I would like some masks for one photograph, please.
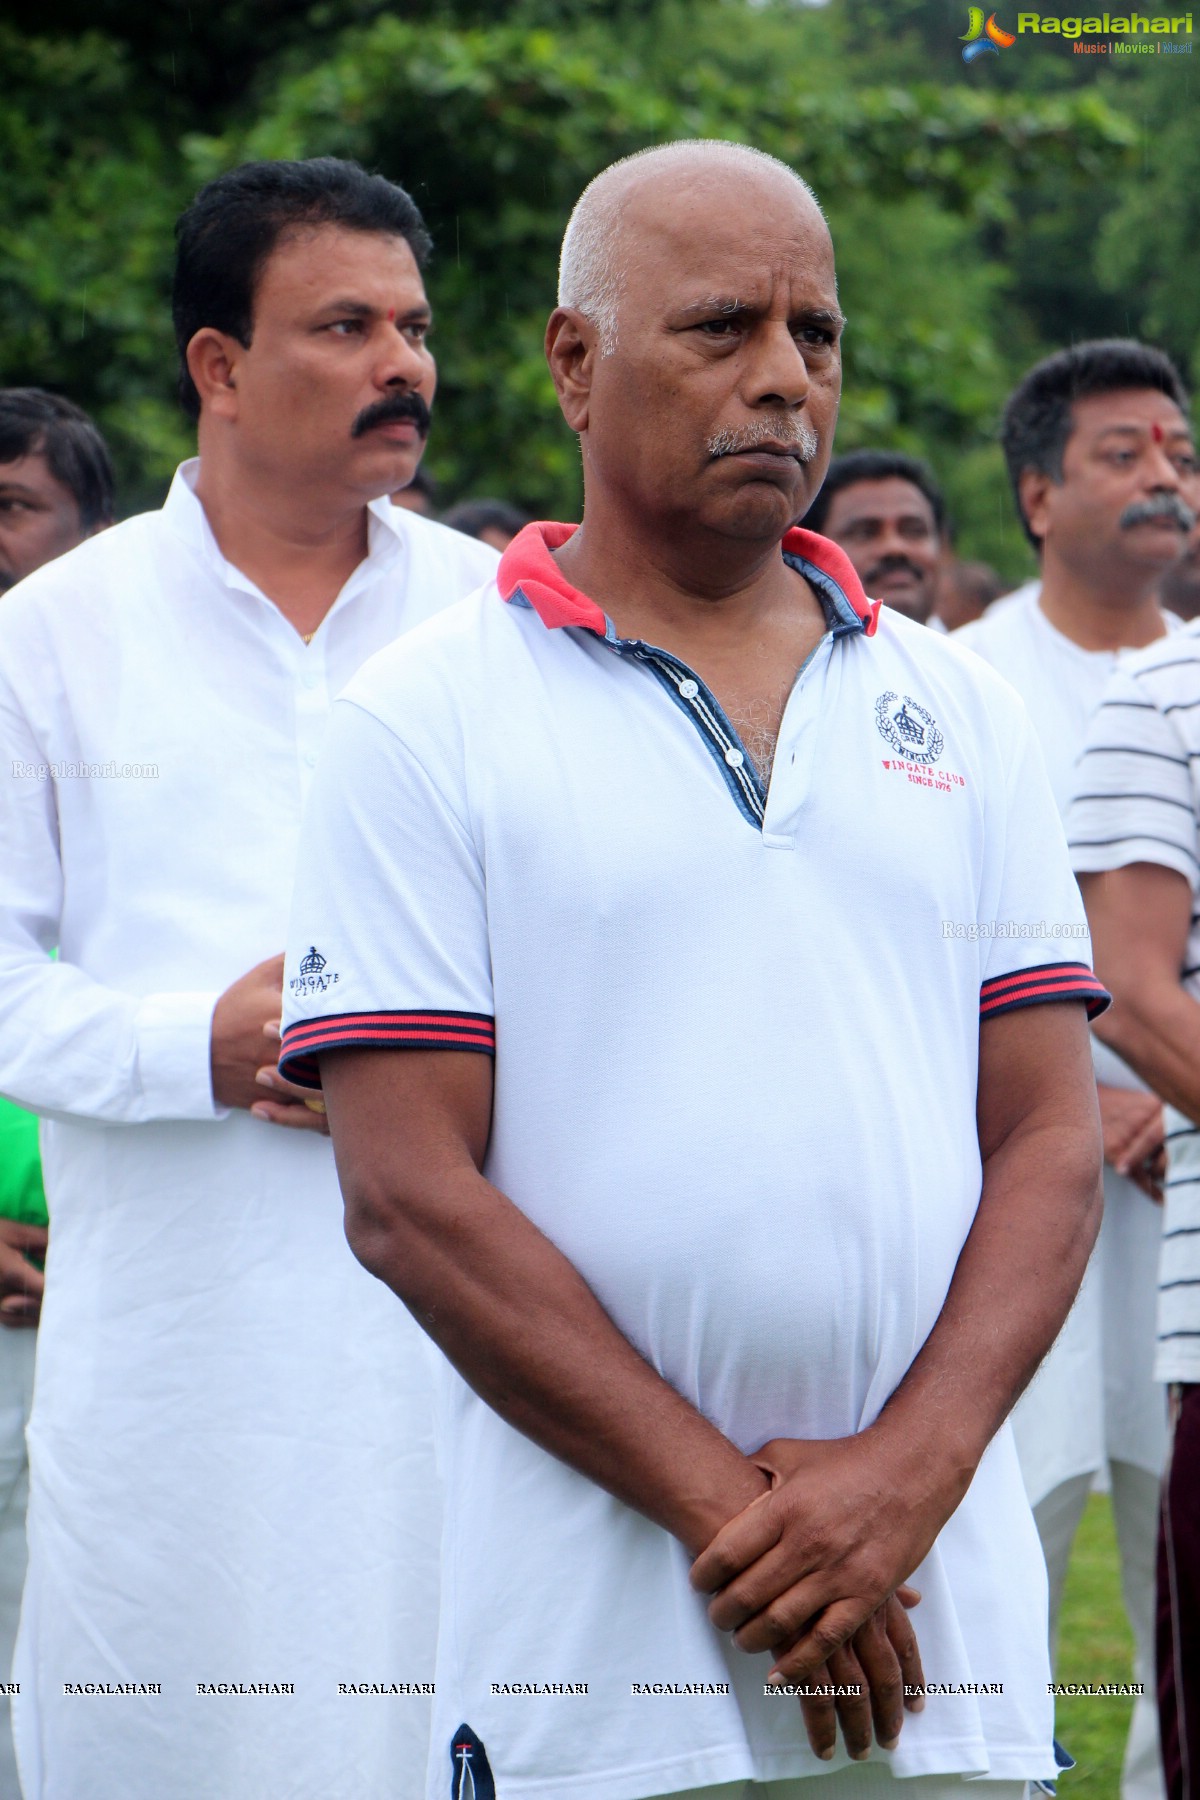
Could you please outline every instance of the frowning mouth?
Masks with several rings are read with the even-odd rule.
[[[784,429],[780,430],[781,421],[777,418],[769,422],[765,419],[758,424],[738,430],[727,429],[717,433],[707,441],[706,448],[710,459],[715,460],[731,456],[785,459],[806,465],[819,451],[819,440],[813,427],[805,420],[787,421]]]

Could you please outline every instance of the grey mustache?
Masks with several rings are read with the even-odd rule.
[[[819,451],[819,440],[813,427],[805,420],[785,417],[763,419],[736,431],[727,429],[717,433],[706,442],[708,456],[713,459],[756,449],[765,443],[780,444],[795,448],[799,461],[810,462]]]
[[[1119,524],[1122,529],[1159,518],[1168,518],[1186,532],[1190,532],[1196,522],[1196,514],[1177,494],[1165,493],[1132,503],[1120,515]]]

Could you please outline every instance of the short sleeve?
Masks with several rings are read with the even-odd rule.
[[[1032,726],[1022,710],[1020,727],[1008,761],[1003,813],[991,825],[992,860],[986,885],[990,894],[978,927],[985,944],[980,987],[980,1021],[1038,1003],[1079,1000],[1093,1019],[1108,1007],[1111,998],[1092,972],[1089,930],[1081,897],[1070,867],[1061,822]]]
[[[393,731],[356,703],[344,699],[336,704],[311,793],[301,838],[284,980],[284,1022],[281,1069],[297,1085],[319,1087],[318,1057],[339,1048],[440,1049],[494,1053],[495,1035],[483,870],[462,810]]]
[[[1078,873],[1103,872],[1142,862],[1164,865],[1185,876],[1194,895],[1200,888],[1200,846],[1188,748],[1175,721],[1193,710],[1191,696],[1181,704],[1173,704],[1171,678],[1177,667],[1193,668],[1187,663],[1145,673],[1117,668],[1092,719],[1077,770],[1075,791],[1068,814],[1068,837],[1073,865]]]

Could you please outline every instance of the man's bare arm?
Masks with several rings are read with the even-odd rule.
[[[621,1335],[574,1267],[526,1217],[479,1173],[490,1125],[492,1062],[477,1053],[342,1051],[321,1058],[323,1086],[346,1206],[346,1236],[361,1262],[394,1290],[480,1396],[517,1429],[679,1538],[695,1555],[731,1516],[768,1489],[765,1475],[661,1378]]]
[[[984,1451],[1057,1335],[1081,1281],[1099,1224],[1101,1149],[1095,1090],[1083,1008],[1046,1003],[990,1019],[981,1026],[978,1125],[984,1173],[981,1200],[938,1320],[908,1373],[871,1427],[851,1439],[817,1443],[774,1442],[759,1454],[779,1471],[771,1496],[733,1520],[693,1565],[693,1584],[715,1596],[709,1615],[746,1650],[783,1649],[775,1665],[780,1680],[806,1679],[917,1566],[964,1495]]]
[[[1095,1030],[1156,1093],[1200,1125],[1200,1006],[1181,986],[1193,905],[1191,886],[1182,874],[1159,864],[1137,863],[1114,871],[1081,875],[1080,882],[1091,927],[1097,974],[1113,994],[1113,1007],[1096,1022]]]
[[[346,1208],[347,1238],[361,1262],[394,1290],[478,1394],[516,1429],[681,1540],[694,1557],[729,1519],[767,1492],[770,1478],[661,1378],[623,1337],[573,1266],[535,1226],[480,1173],[490,1126],[492,1063],[478,1053],[341,1051],[321,1057],[321,1074]],[[862,1696],[833,1704],[816,1699],[801,1702],[811,1744],[821,1757],[832,1757],[839,1720],[851,1756],[867,1755],[873,1732],[889,1746],[900,1736],[906,1686],[923,1682],[919,1650],[903,1604],[889,1591],[870,1612],[836,1676],[862,1678]]]

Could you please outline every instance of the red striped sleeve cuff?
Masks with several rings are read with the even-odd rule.
[[[1111,1003],[1111,996],[1086,965],[1075,963],[1054,963],[1013,972],[984,981],[980,994],[980,1018],[988,1018],[1026,1006],[1054,1001],[1079,1000],[1085,1002],[1089,1021],[1104,1012]]]
[[[299,1086],[320,1089],[318,1058],[324,1051],[344,1048],[469,1050],[491,1055],[495,1054],[495,1023],[493,1017],[473,1013],[423,1010],[336,1014],[291,1025],[284,1030],[279,1068],[286,1078]]]

